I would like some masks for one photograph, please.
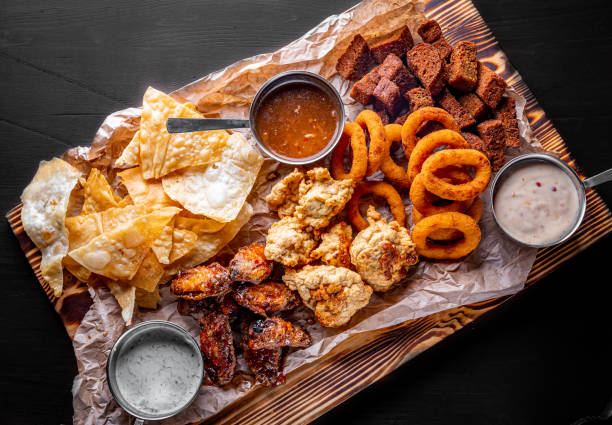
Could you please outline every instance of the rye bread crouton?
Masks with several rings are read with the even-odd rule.
[[[385,59],[389,54],[393,54],[399,57],[404,57],[407,51],[412,48],[414,44],[412,36],[408,27],[405,26],[385,36],[371,42],[370,49],[375,59],[379,63],[383,63]]]
[[[455,46],[450,56],[450,63],[448,77],[448,84],[459,90],[468,92],[473,90],[476,86],[478,79],[477,47],[474,43],[466,41],[462,41]]]
[[[404,94],[404,98],[407,100],[410,112],[411,113],[421,108],[429,106],[434,106],[434,100],[426,89],[418,87],[410,90]]]
[[[401,109],[403,105],[402,102],[402,98],[398,86],[390,80],[384,77],[382,77],[375,89],[373,93],[373,98],[375,99],[377,108],[381,110],[381,104],[391,117],[395,117]]]
[[[407,52],[407,61],[421,83],[433,96],[437,95],[443,89],[445,82],[444,61],[441,59],[437,49],[430,44],[422,43],[417,45]]]
[[[478,61],[478,78],[475,90],[476,94],[492,109],[496,108],[502,97],[507,86],[503,78],[485,66],[482,62]]]
[[[504,128],[505,136],[505,142],[506,146],[516,148],[520,147],[521,142],[520,139],[520,134],[518,125],[518,121],[516,118],[516,111],[514,98],[504,97],[500,102],[497,109],[494,112],[495,118],[501,121]]]
[[[425,43],[432,43],[439,39],[442,35],[441,28],[437,21],[433,20],[429,20],[418,27],[417,31],[418,33]]]
[[[490,158],[490,153],[486,145],[482,139],[476,135],[472,133],[466,132],[461,133],[464,138],[469,144],[471,148],[479,151],[487,156],[487,158]]]
[[[358,33],[353,39],[345,51],[338,60],[336,65],[336,69],[346,80],[359,80],[376,65],[376,63],[365,39]]]
[[[350,95],[351,98],[364,105],[370,104],[373,100],[372,96],[375,89],[377,85],[381,78],[378,72],[378,67],[376,67],[355,83],[351,90]]]
[[[450,92],[446,87],[436,99],[439,106],[451,114],[461,129],[469,127],[477,123],[476,122],[472,115],[464,108]]]
[[[481,122],[477,126],[478,133],[484,142],[489,153],[489,158],[494,171],[498,171],[505,163],[505,134],[503,125],[500,120],[492,119]]]
[[[382,64],[377,67],[377,71],[380,76],[388,79],[397,85],[402,95],[407,91],[420,86],[416,78],[404,65],[401,59],[396,54],[390,53],[384,60]]]
[[[431,44],[437,49],[440,56],[444,61],[447,61],[451,55],[452,50],[453,50],[452,46],[448,43],[444,37],[440,37],[440,38]]]
[[[461,96],[457,99],[462,106],[473,116],[476,121],[481,121],[487,118],[489,113],[488,107],[485,104],[476,94],[472,93],[468,93]]]

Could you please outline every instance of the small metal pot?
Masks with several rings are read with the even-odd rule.
[[[168,118],[166,126],[169,133],[176,133],[239,128],[250,128],[259,147],[270,157],[280,162],[291,165],[303,165],[313,163],[323,158],[332,151],[338,142],[342,134],[345,117],[344,105],[341,97],[335,88],[328,80],[317,74],[300,70],[283,72],[266,81],[256,93],[250,107],[248,120],[234,119],[201,119],[179,118]],[[255,120],[259,108],[266,97],[275,91],[288,85],[297,83],[310,84],[324,91],[332,100],[336,108],[337,116],[337,125],[335,133],[325,149],[313,156],[305,158],[288,158],[277,154],[268,148],[264,142],[259,138]]]
[[[524,246],[536,248],[542,248],[562,243],[571,237],[579,227],[584,217],[586,209],[586,189],[591,188],[605,182],[612,180],[612,168],[593,177],[583,180],[578,175],[567,163],[556,157],[548,154],[538,153],[532,153],[519,156],[514,158],[505,164],[494,177],[491,183],[490,198],[490,202],[494,218],[500,229],[512,240]],[[573,183],[576,189],[578,197],[578,206],[574,223],[568,230],[568,231],[556,240],[543,244],[531,244],[518,240],[511,235],[500,225],[497,217],[495,211],[494,201],[497,190],[506,177],[519,167],[523,166],[530,163],[543,163],[555,166],[566,174]]]
[[[135,417],[134,425],[142,425],[145,420],[162,420],[176,415],[188,407],[196,397],[199,391],[204,374],[203,362],[199,346],[193,337],[185,329],[180,326],[170,322],[161,320],[153,320],[141,323],[132,327],[118,338],[110,352],[107,361],[106,370],[107,380],[111,394],[120,406],[129,414]],[[158,333],[162,332],[171,339],[177,339],[184,343],[192,349],[196,359],[198,359],[198,370],[194,372],[200,375],[200,384],[185,404],[175,407],[172,411],[155,414],[151,414],[143,411],[137,407],[132,405],[124,398],[119,390],[117,382],[116,371],[117,361],[125,349],[129,348],[135,339],[152,332]]]

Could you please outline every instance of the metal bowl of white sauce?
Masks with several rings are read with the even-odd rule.
[[[533,153],[515,157],[503,166],[491,181],[490,200],[495,221],[507,237],[524,246],[542,248],[562,243],[571,237],[579,227],[584,217],[586,209],[586,190],[602,183],[612,180],[612,169],[606,171],[583,181],[575,171],[567,163],[552,155],[540,153]]]
[[[161,420],[174,416],[189,406],[198,394],[201,386],[204,372],[203,361],[199,346],[195,339],[182,327],[170,322],[158,320],[152,320],[134,326],[118,338],[109,354],[106,368],[108,385],[113,396],[119,405],[128,413],[136,418],[135,424],[142,424],[144,420]]]

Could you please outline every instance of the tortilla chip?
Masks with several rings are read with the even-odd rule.
[[[169,255],[169,260],[167,264],[171,263],[181,258],[191,251],[195,245],[198,239],[198,235],[195,233],[186,229],[174,228],[173,233],[172,247],[171,251]]]
[[[169,197],[177,201],[185,208],[195,214],[201,214],[221,222],[229,222],[236,218],[253,186],[260,168],[263,163],[263,157],[252,148],[242,134],[234,133],[227,139],[227,147],[223,152],[219,161],[207,166],[191,167],[171,174],[162,179],[163,189]]]
[[[179,212],[179,208],[168,207],[163,208],[127,223],[110,232],[99,235],[86,244],[74,250],[70,251],[68,255],[92,272],[109,278],[113,280],[132,280],[152,243],[160,234],[167,223]]]
[[[87,282],[91,276],[91,272],[89,270],[82,266],[69,256],[63,257],[63,266],[74,276],[81,282]]]
[[[189,107],[179,103],[164,93],[149,87],[145,93],[143,100],[143,107],[140,126],[140,144],[139,148],[142,173],[145,179],[158,178],[176,170],[191,166],[208,164],[218,160],[229,136],[227,132],[222,130],[198,132],[169,134],[166,128],[166,121],[168,117],[187,118],[202,118],[202,116]]]
[[[136,305],[141,308],[156,309],[159,301],[161,297],[159,293],[159,289],[157,288],[150,292],[145,291],[141,289],[137,288],[135,293]]]
[[[124,149],[121,155],[115,162],[115,167],[120,168],[128,168],[140,165],[139,164],[140,156],[140,131],[137,131],[134,135],[132,139],[129,143]]]
[[[165,226],[160,235],[153,243],[151,247],[159,263],[166,264],[170,264],[169,256],[172,248],[173,240],[174,222],[174,218]]]
[[[141,167],[136,167],[118,173],[122,182],[128,190],[129,195],[135,204],[143,204],[152,207],[179,206],[181,205],[168,197],[164,191],[160,182],[153,180],[146,181],[141,174]]]
[[[175,220],[175,227],[181,229],[189,230],[197,234],[211,233],[215,233],[221,230],[226,224],[207,218],[194,218],[179,216],[177,216]]]
[[[56,157],[50,161],[42,161],[33,179],[23,192],[21,198],[23,205],[21,213],[21,219],[25,231],[36,246],[40,249],[42,257],[40,267],[42,276],[49,284],[53,291],[55,296],[60,296],[63,288],[63,277],[62,260],[69,250],[68,233],[65,227],[65,221],[70,195],[81,173],[66,162]]]
[[[151,291],[155,289],[164,273],[164,269],[159,263],[155,255],[152,251],[149,251],[143,260],[133,278],[125,283],[136,287],[145,291]]]
[[[116,282],[107,281],[106,284],[112,294],[116,299],[121,309],[122,318],[128,327],[132,322],[132,318],[134,310],[136,288],[128,285],[122,285]]]
[[[82,207],[81,214],[89,214],[101,211],[118,206],[118,203],[114,193],[108,182],[98,169],[92,168],[87,180],[84,185],[84,203]]]
[[[125,197],[121,199],[118,203],[118,207],[122,208],[129,205],[133,205],[133,202],[130,196],[128,195],[125,196]]]

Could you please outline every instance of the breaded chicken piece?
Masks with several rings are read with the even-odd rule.
[[[229,322],[228,317],[219,312],[210,312],[202,317],[199,322],[201,330],[200,335],[200,348],[203,355],[204,367],[209,376],[216,384],[223,385],[229,383],[234,375],[236,364],[236,359],[233,342],[233,337]]]
[[[299,270],[288,270],[283,277],[283,281],[290,289],[298,291],[305,304],[314,311],[316,318],[324,327],[339,327],[345,325],[357,311],[367,305],[372,294],[372,288],[363,282],[359,274],[346,268],[326,265],[306,266]]]
[[[388,223],[370,204],[367,214],[369,226],[357,234],[350,248],[351,261],[361,276],[374,290],[383,292],[388,290],[407,275],[408,268],[418,262],[418,256],[416,252],[408,230],[395,221]]]
[[[286,266],[292,267],[304,265],[312,261],[310,255],[312,251],[316,246],[316,241],[314,235],[304,229],[302,223],[297,219],[293,217],[285,217],[272,225],[268,231],[267,240],[264,252],[267,259],[276,261]]]
[[[312,339],[307,332],[287,321],[279,317],[274,317],[270,318],[257,320],[250,325],[248,333],[248,348],[253,350],[266,349],[272,349],[285,346],[298,347],[309,347],[312,343]]]
[[[230,262],[229,266],[230,278],[235,281],[243,281],[257,284],[269,277],[273,267],[273,263],[265,258],[265,245],[260,243],[254,243],[238,250],[238,251]]]
[[[171,290],[174,295],[181,298],[193,300],[201,300],[208,297],[223,295],[231,291],[232,287],[229,271],[218,263],[213,263],[207,266],[199,266],[185,271],[179,274],[180,275],[171,281]]]
[[[246,285],[240,286],[234,290],[233,297],[238,304],[260,315],[265,316],[269,314],[293,309],[300,305],[300,299],[299,295],[293,292],[284,284],[270,281],[255,285]]]
[[[285,177],[274,186],[266,199],[269,209],[277,212],[280,218],[292,216],[298,204],[299,194],[299,187],[304,178],[304,175],[297,167],[294,171]]]
[[[349,248],[352,240],[352,229],[350,225],[343,221],[341,221],[332,226],[329,230],[321,235],[321,244],[311,253],[312,257],[316,259],[320,258],[325,264],[341,267],[349,268],[351,264],[349,252]]]
[[[282,354],[282,350],[279,346],[278,348],[268,349],[253,350],[246,348],[244,351],[244,358],[250,370],[255,374],[256,380],[264,386],[269,387],[276,386],[284,383],[285,379],[284,375],[281,372]]]
[[[320,229],[329,225],[331,218],[340,212],[352,196],[355,185],[353,179],[341,180],[334,180],[331,176],[327,168],[318,167],[308,171],[306,178],[299,184],[299,200],[294,215],[297,218],[306,226],[312,227],[314,229]]]

